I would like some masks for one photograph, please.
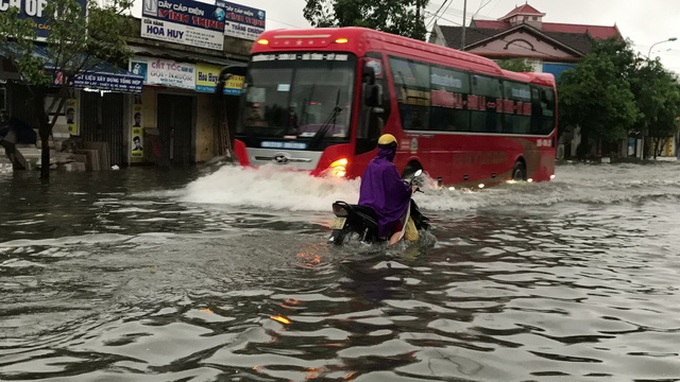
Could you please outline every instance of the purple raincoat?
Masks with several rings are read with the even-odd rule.
[[[405,213],[409,205],[412,192],[411,186],[402,179],[392,161],[396,153],[396,149],[380,147],[376,157],[372,159],[362,177],[360,189],[359,205],[368,206],[374,209],[378,218],[379,236],[385,238],[392,234],[395,224]]]

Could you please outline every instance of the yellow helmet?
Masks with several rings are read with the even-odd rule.
[[[384,134],[379,138],[378,142],[378,146],[392,146],[396,147],[397,145],[397,141],[395,137],[391,134]]]

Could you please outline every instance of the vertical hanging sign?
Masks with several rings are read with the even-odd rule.
[[[144,155],[144,147],[143,114],[143,109],[142,104],[135,104],[133,107],[133,124],[131,130],[131,138],[132,142],[131,149],[131,158],[137,162],[142,160]]]
[[[78,121],[78,115],[79,117],[78,108],[78,103],[76,98],[68,98],[66,101],[66,116],[69,134],[73,136],[80,136],[80,131]]]

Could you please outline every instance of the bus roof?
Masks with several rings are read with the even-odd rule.
[[[361,56],[370,51],[381,51],[433,63],[456,67],[464,70],[498,76],[519,81],[535,83],[554,87],[554,78],[551,74],[539,73],[520,73],[503,70],[492,60],[475,54],[441,46],[422,41],[388,33],[360,27],[343,27],[340,28],[281,29],[266,31],[259,36],[252,49],[251,54],[278,51],[278,52],[293,51],[349,51]],[[452,65],[453,60],[456,64]]]

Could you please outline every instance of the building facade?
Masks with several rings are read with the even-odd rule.
[[[211,7],[203,18],[198,19],[197,26],[185,25],[175,30],[192,31],[195,41],[178,40],[169,31],[178,25],[169,21],[162,27],[162,21],[151,21],[145,16],[135,20],[136,30],[131,31],[127,42],[134,55],[125,68],[116,68],[124,75],[139,81],[139,88],[105,88],[93,78],[114,75],[108,72],[114,66],[109,64],[106,71],[92,72],[92,82],[74,85],[64,106],[58,114],[50,139],[52,168],[67,163],[84,162],[82,166],[69,166],[65,169],[84,170],[97,170],[134,165],[181,166],[209,161],[217,156],[225,155],[227,122],[235,123],[244,78],[234,78],[228,83],[223,96],[219,101],[215,93],[215,83],[221,69],[226,66],[246,66],[254,37],[226,32],[228,10],[237,15],[259,11],[225,2],[215,6],[186,1],[197,7],[186,11],[195,16],[199,8]],[[32,110],[30,89],[23,83],[11,61],[0,54],[0,108],[37,131],[38,123]],[[20,141],[17,147],[20,152],[38,162],[40,142],[22,146]],[[261,12],[250,21],[264,27],[265,13]],[[160,31],[168,38],[155,38],[147,34]],[[58,91],[56,86],[45,102],[50,103]],[[251,28],[254,36],[260,28]],[[145,23],[155,27],[145,29]]]

